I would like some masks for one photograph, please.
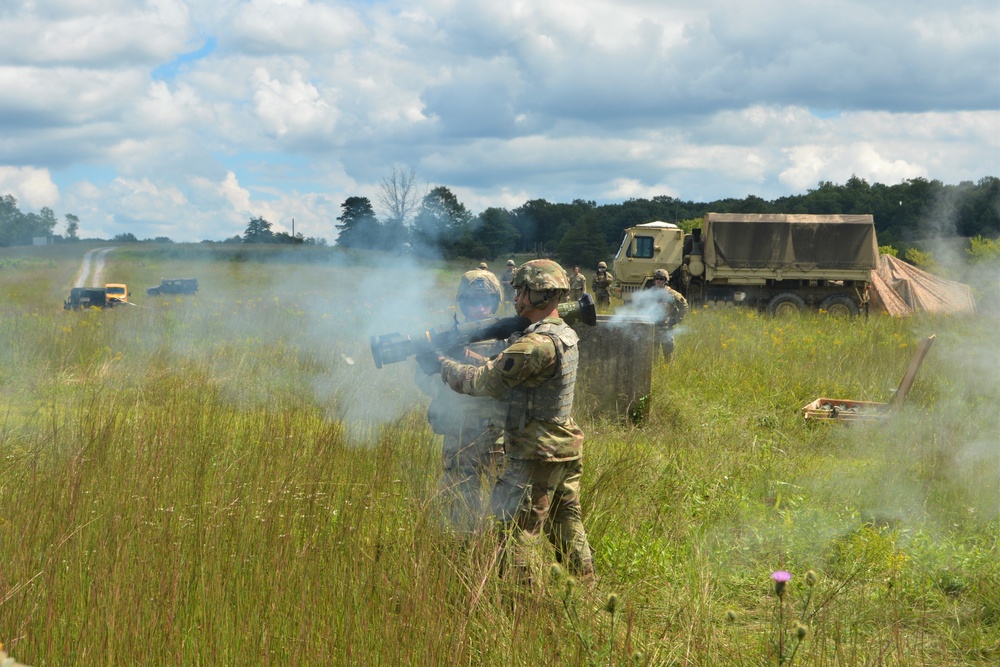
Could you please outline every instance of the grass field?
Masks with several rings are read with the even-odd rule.
[[[368,335],[412,330],[449,321],[460,265],[409,266],[400,259],[353,256],[322,248],[288,251],[221,246],[134,245],[109,252],[104,280],[130,284],[134,306],[68,313],[61,309],[87,246],[0,249],[0,338],[0,639],[6,651],[29,665],[837,665],[955,666],[1000,664],[1000,379],[995,316],[775,320],[742,310],[694,311],[686,318],[672,363],[655,367],[648,417],[637,427],[611,419],[586,419],[584,510],[599,577],[578,583],[553,567],[547,545],[538,545],[538,576],[530,589],[496,577],[494,535],[458,541],[441,525],[438,492],[440,445],[424,420],[425,401],[412,383],[412,362],[374,369]],[[886,402],[920,339],[937,335],[903,410],[890,421],[847,426],[803,421],[801,407],[819,396]],[[190,297],[145,297],[160,278],[197,277],[202,291]],[[775,571],[792,574],[783,595],[776,594]]]

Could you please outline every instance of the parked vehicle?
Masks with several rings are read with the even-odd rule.
[[[161,283],[158,286],[147,288],[147,296],[158,296],[162,294],[192,294],[198,291],[199,287],[197,279],[161,279]]]
[[[120,303],[117,299],[109,299],[106,287],[76,287],[71,289],[70,295],[64,302],[64,310],[73,310],[92,307],[101,308],[110,308]]]
[[[878,248],[872,215],[728,214],[708,213],[703,227],[686,234],[673,223],[656,221],[628,228],[614,262],[615,290],[627,303],[635,292],[653,284],[653,272],[660,267],[668,272],[671,286],[683,294],[692,305],[747,305],[778,316],[817,308],[835,315],[855,316],[867,303],[867,291],[878,263]]]
[[[114,283],[107,283],[105,286],[107,298],[110,301],[114,301],[117,303],[127,303],[131,292],[128,292],[126,284]]]

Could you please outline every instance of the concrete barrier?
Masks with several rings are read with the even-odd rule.
[[[639,421],[648,409],[654,351],[654,325],[649,321],[615,318],[613,322],[611,316],[599,315],[596,326],[578,324],[573,326],[580,338],[580,358],[576,391],[574,399],[574,412],[579,417],[616,417],[629,421]]]

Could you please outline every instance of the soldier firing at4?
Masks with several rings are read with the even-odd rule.
[[[456,392],[473,396],[489,396],[503,403],[505,460],[503,470],[493,490],[491,502],[494,515],[505,527],[501,572],[512,567],[520,581],[528,578],[526,547],[544,531],[555,548],[557,558],[579,577],[593,574],[592,556],[583,523],[580,501],[583,433],[571,415],[579,354],[577,334],[559,317],[558,304],[570,289],[567,274],[554,260],[531,260],[514,271],[515,310],[530,323],[524,330],[511,335],[500,355],[481,366],[463,364],[438,355],[442,380]]]

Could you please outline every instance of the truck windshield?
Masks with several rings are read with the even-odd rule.
[[[125,291],[124,287],[107,287],[107,294],[112,295],[124,295]]]
[[[654,241],[653,237],[645,236],[635,236],[634,253],[630,243],[625,256],[638,258],[649,259],[654,256]]]

